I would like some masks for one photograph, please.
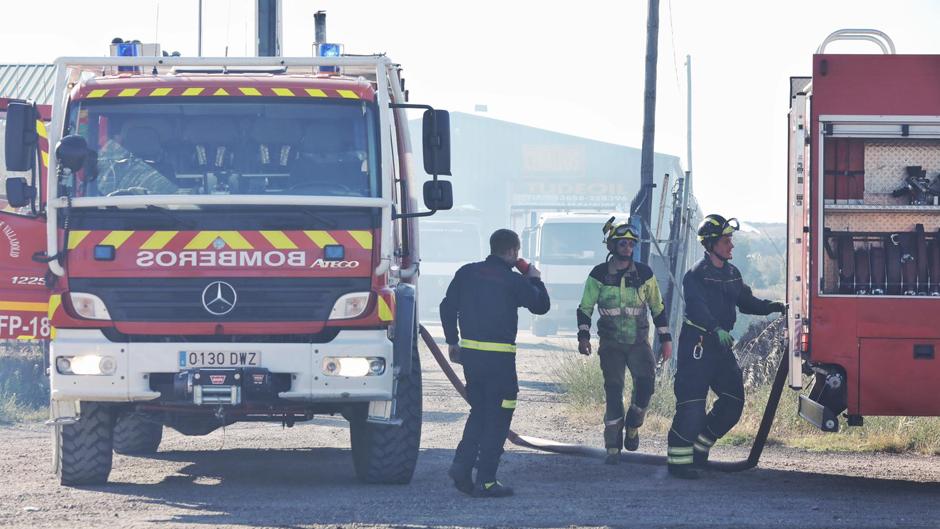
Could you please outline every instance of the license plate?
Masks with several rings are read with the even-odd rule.
[[[179,351],[179,368],[200,367],[243,367],[260,366],[261,358],[260,352],[252,351],[247,352],[239,351]]]

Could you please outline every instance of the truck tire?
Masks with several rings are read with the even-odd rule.
[[[136,413],[126,413],[118,416],[114,429],[113,438],[113,449],[115,453],[126,455],[139,455],[152,454],[156,452],[162,439],[163,425],[147,415]]]
[[[90,485],[106,483],[112,467],[113,431],[114,418],[112,410],[106,405],[92,402],[82,402],[80,418],[75,424],[67,424],[56,427],[57,459],[56,464],[57,472],[61,485]]]
[[[368,483],[395,484],[406,484],[411,481],[415,468],[419,450],[422,422],[422,390],[421,371],[417,345],[418,334],[416,331],[412,354],[411,374],[400,377],[396,391],[398,417],[403,422],[399,425],[388,425],[367,422],[367,408],[359,409],[350,419],[350,431],[353,460],[357,477],[362,481]]]

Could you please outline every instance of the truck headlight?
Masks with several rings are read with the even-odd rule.
[[[322,368],[323,373],[328,376],[358,377],[369,376],[379,376],[384,374],[386,366],[385,359],[380,357],[327,357],[323,359]]]
[[[96,320],[110,320],[111,317],[105,304],[98,296],[92,294],[79,292],[70,292],[70,301],[73,308],[79,317]]]
[[[358,317],[364,313],[368,304],[371,293],[369,292],[346,293],[336,301],[331,311],[329,318],[330,320],[347,319]]]
[[[116,371],[117,365],[114,357],[94,354],[87,355],[67,356],[61,356],[57,357],[55,363],[57,371],[61,374],[72,375],[113,375]]]

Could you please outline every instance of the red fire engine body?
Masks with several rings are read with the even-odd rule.
[[[425,106],[406,104],[398,67],[382,55],[356,58],[183,59],[174,57],[68,58],[57,60],[56,103],[48,133],[32,105],[11,103],[7,115],[7,166],[14,171],[48,163],[50,170],[45,200],[36,200],[36,187],[22,178],[8,178],[7,198],[19,210],[0,213],[9,250],[0,254],[0,309],[7,318],[4,337],[51,337],[50,367],[57,470],[64,484],[93,483],[107,480],[112,453],[150,453],[158,448],[163,424],[189,435],[201,435],[235,421],[262,420],[293,424],[320,414],[340,413],[350,421],[356,474],[369,482],[407,482],[413,473],[420,438],[421,390],[414,284],[418,258],[416,218],[451,206],[450,185],[438,180],[424,184],[426,212],[417,212],[415,175],[404,107],[425,108],[425,171],[449,175],[447,114]],[[51,157],[35,147],[35,136],[59,145]]]
[[[790,386],[799,390],[804,373],[815,377],[809,393],[800,397],[800,415],[825,431],[836,431],[843,411],[850,425],[861,425],[863,416],[940,416],[940,362],[934,356],[940,342],[940,209],[934,190],[940,190],[940,105],[940,55],[895,55],[890,38],[877,31],[846,30],[834,33],[831,39],[874,40],[886,51],[881,55],[826,54],[824,45],[814,57],[812,78],[791,78],[791,108],[789,122],[788,270]]]

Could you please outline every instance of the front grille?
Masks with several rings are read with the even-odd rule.
[[[370,291],[370,278],[225,278],[221,280],[232,286],[237,295],[235,306],[229,313],[219,316],[210,313],[203,305],[203,290],[216,279],[211,278],[73,278],[69,280],[70,290],[94,294],[102,299],[114,321],[153,322],[259,322],[326,321],[337,298],[346,293]]]
[[[545,285],[549,295],[552,300],[576,300],[580,301],[582,297],[584,288],[584,284],[559,284],[549,283]]]

